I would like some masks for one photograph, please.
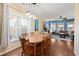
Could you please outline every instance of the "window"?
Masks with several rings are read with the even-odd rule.
[[[16,40],[18,37],[18,29],[17,31],[18,27],[17,20],[18,22],[17,16],[13,15],[10,14],[9,17],[9,28],[10,34],[9,32],[11,41]]]
[[[26,17],[20,16],[14,14],[10,14],[9,17],[9,29],[10,33],[9,31],[10,38],[10,41],[14,41],[18,40],[18,37],[23,33],[27,32],[27,21]]]
[[[51,23],[50,27],[50,31],[53,32],[57,31],[56,30],[56,24],[55,23]]]
[[[73,22],[69,22],[71,23],[68,23],[68,29],[66,30],[70,31],[73,31],[74,30],[74,26]]]
[[[21,33],[20,34],[27,32],[27,25],[28,27],[27,23],[27,19],[23,17],[20,18],[20,24],[21,22],[20,27]]]
[[[64,31],[64,23],[59,23],[58,26],[58,33],[60,31]]]

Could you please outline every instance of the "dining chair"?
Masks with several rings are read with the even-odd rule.
[[[26,37],[28,34],[27,33],[23,33],[22,36],[22,37]]]
[[[22,56],[33,56],[34,54],[34,49],[33,48],[35,47],[29,44],[29,39],[27,39],[19,37],[20,38],[21,46],[23,51],[22,52]]]
[[[48,47],[50,45],[51,39],[51,34],[49,32],[47,35],[47,41]]]
[[[39,56],[43,56],[43,41],[42,41],[38,43],[37,42],[36,49],[36,55]]]
[[[44,55],[48,55],[50,46],[51,44],[51,34],[49,33],[44,33],[43,36],[43,51]]]
[[[47,35],[43,35],[43,55],[47,55],[48,53],[48,39]]]

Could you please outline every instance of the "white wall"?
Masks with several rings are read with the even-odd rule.
[[[75,29],[75,33],[74,44],[74,50],[75,54],[79,56],[79,4],[75,4],[75,27],[74,25]]]
[[[79,55],[79,21],[75,21],[75,35],[74,46],[74,50],[76,55]]]

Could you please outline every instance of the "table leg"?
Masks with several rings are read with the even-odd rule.
[[[34,56],[36,56],[36,43],[34,43]]]

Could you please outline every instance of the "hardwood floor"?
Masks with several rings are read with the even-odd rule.
[[[50,45],[47,50],[46,48],[47,51],[47,54],[44,54],[44,56],[75,56],[74,52],[73,43],[72,41],[62,40],[57,40],[51,39],[50,44]],[[21,51],[22,51],[21,47],[20,47],[16,49],[7,53],[1,56],[20,56],[21,55]]]
[[[75,54],[74,53],[73,42],[72,41],[68,41],[60,40],[62,41],[58,40],[51,40],[51,44],[49,50],[49,54],[47,55],[54,56],[74,56]]]

